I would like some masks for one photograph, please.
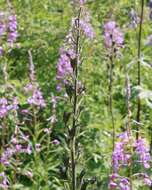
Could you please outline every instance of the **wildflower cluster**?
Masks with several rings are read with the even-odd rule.
[[[7,116],[9,112],[9,111],[13,110],[17,110],[18,109],[18,105],[19,103],[17,97],[15,97],[11,100],[6,99],[8,98],[0,98],[0,118],[3,118]]]
[[[150,149],[148,145],[147,144],[146,140],[140,137],[141,138],[137,139],[134,146],[135,146],[135,152],[138,156],[139,159],[135,161],[141,164],[146,169],[150,168],[150,163],[151,159],[150,154]]]
[[[28,51],[29,55],[29,77],[31,82],[28,84],[27,84],[25,88],[24,87],[26,93],[28,94],[32,94],[30,95],[32,96],[28,97],[27,102],[28,104],[39,107],[40,108],[42,108],[46,106],[45,101],[43,97],[42,93],[39,87],[37,82],[36,81],[34,66],[32,58],[32,55],[31,50]]]
[[[139,164],[145,168],[146,169],[150,168],[150,163],[151,159],[149,151],[149,147],[147,144],[145,139],[140,137],[139,139],[135,139],[126,132],[122,133],[124,134],[119,135],[118,140],[119,138],[119,141],[115,143],[115,147],[113,153],[112,158],[113,174],[110,176],[109,189],[114,190],[112,189],[129,190],[131,189],[131,184],[130,177],[126,177],[118,175],[126,168],[130,169],[128,168],[135,166]],[[145,173],[140,172],[138,173],[133,173],[131,174],[131,178],[135,177],[142,178],[145,185],[151,186],[152,182],[149,176]]]
[[[0,12],[0,42],[1,40],[0,47],[0,54],[2,57],[4,50],[3,44],[8,43],[9,47],[13,47],[14,43],[15,43],[18,36],[17,27],[17,19],[15,14],[11,14],[4,12]]]
[[[104,26],[104,42],[105,46],[107,49],[111,49],[112,48],[116,50],[123,47],[124,39],[123,33],[121,31],[117,25],[115,21],[111,21],[107,22]]]
[[[76,53],[76,47],[75,31],[79,30],[80,35],[87,37],[87,38],[92,40],[94,38],[95,34],[95,33],[92,26],[90,22],[90,16],[88,12],[84,7],[81,11],[81,14],[78,22],[77,18],[75,18],[72,19],[71,27],[69,32],[65,39],[65,42],[63,46],[60,50],[60,55],[57,66],[57,74],[56,78],[59,82],[57,86],[57,90],[60,91],[61,91],[63,86],[70,83],[73,79],[74,77],[74,73],[76,62],[77,57],[81,56]],[[78,63],[79,64],[80,64],[79,60]],[[80,2],[81,3],[85,1]]]
[[[25,88],[26,93],[32,94],[30,95],[32,96],[28,97],[27,102],[28,104],[39,107],[41,108],[46,106],[45,101],[43,97],[42,93],[36,84],[32,85],[34,84],[29,83]]]
[[[10,147],[7,147],[2,154],[0,158],[0,160],[1,164],[2,164],[7,167],[11,165],[11,159],[13,163],[12,157],[13,158],[16,154],[17,155],[20,153],[24,153],[31,154],[32,150],[30,145],[28,144],[29,138],[28,136],[23,136],[22,134],[21,139],[19,134],[18,139],[16,137],[12,137],[11,141],[9,141],[13,144],[10,144]]]
[[[122,177],[115,173],[113,173],[110,177],[109,189],[114,190],[114,189],[118,189],[119,188],[121,190],[130,190],[130,183],[128,179],[129,178]]]

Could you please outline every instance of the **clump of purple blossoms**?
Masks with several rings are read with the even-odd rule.
[[[18,36],[17,27],[17,20],[16,15],[12,14],[8,15],[8,14],[4,12],[0,12],[0,42],[1,40],[0,49],[0,56],[2,56],[4,51],[3,44],[1,43],[5,43],[8,42],[8,45],[11,47],[13,47],[14,43],[15,43]]]
[[[125,177],[122,177],[117,174],[118,173],[113,173],[110,177],[109,188],[110,190],[114,190],[119,188],[121,190],[130,190],[130,184],[129,180]]]
[[[147,174],[144,174],[143,179],[144,184],[150,187],[152,186],[152,181]]]
[[[118,172],[119,168],[123,166],[126,166],[128,163],[131,156],[130,153],[126,152],[125,151],[126,148],[130,140],[130,138],[128,136],[127,132],[124,133],[119,136],[120,141],[116,142],[115,145],[115,146],[112,157],[113,168],[115,172]]]
[[[151,159],[150,154],[150,149],[146,142],[146,140],[142,138],[140,138],[136,140],[135,145],[135,151],[139,158],[138,162],[143,165],[146,169],[149,168],[150,168],[150,163]]]
[[[80,26],[82,30],[86,36],[87,37],[90,39],[93,39],[95,35],[94,30],[92,26],[89,22],[84,20],[80,20]]]
[[[31,94],[31,95],[27,100],[27,101],[30,105],[34,105],[40,107],[45,107],[46,105],[46,104],[41,91],[40,90],[37,85],[34,85],[30,83],[25,87],[25,90],[26,92]]]
[[[12,136],[11,141],[11,145],[5,149],[4,150],[1,155],[0,159],[0,163],[4,165],[5,166],[10,166],[11,160],[11,158],[17,154],[22,153],[24,153],[31,154],[32,150],[31,151],[31,147],[28,142],[28,137],[23,135],[22,133],[21,138],[19,134],[18,139],[16,137]]]
[[[18,36],[17,27],[17,22],[16,15],[10,15],[8,18],[8,41],[11,45],[11,47],[16,40]]]
[[[65,42],[63,46],[60,50],[60,54],[59,59],[57,65],[57,74],[56,79],[58,80],[57,91],[61,91],[63,86],[67,84],[69,84],[70,81],[73,80],[73,73],[74,69],[73,68],[72,61],[75,60],[78,55],[76,55],[76,49],[75,45],[76,41],[75,36],[75,32],[77,32],[77,30],[80,30],[80,35],[83,35],[89,39],[93,39],[95,35],[93,28],[90,23],[90,17],[88,13],[85,9],[83,9],[80,15],[79,21],[78,22],[77,18],[73,18],[71,23],[71,27],[69,32],[65,39]],[[79,2],[82,3],[84,3],[84,1]],[[79,29],[77,28],[78,26],[79,28]]]
[[[123,34],[117,25],[115,21],[111,21],[107,22],[104,26],[104,42],[105,46],[108,50],[110,48],[114,48],[118,49],[123,47],[124,40],[124,36]]]
[[[46,104],[41,91],[37,82],[36,83],[35,71],[31,50],[28,51],[29,57],[29,70],[30,74],[29,72],[30,83],[26,85],[25,89],[24,87],[26,93],[29,93],[31,95],[27,100],[28,104],[39,107],[41,108],[46,106]]]
[[[110,178],[109,187],[110,190],[116,189],[125,190],[130,190],[130,184],[129,180],[125,177],[121,176],[119,176],[119,172],[125,168],[130,167],[130,164],[137,163],[138,163],[144,167],[146,169],[150,168],[150,163],[151,159],[149,150],[150,150],[148,145],[147,144],[145,139],[140,137],[140,138],[136,140],[131,134],[128,134],[128,132],[125,132],[118,136],[118,142],[115,143],[115,146],[112,157],[113,173]],[[149,176],[145,173],[134,173],[136,174],[131,174],[137,177],[142,177],[144,184],[150,186],[152,185],[152,182]],[[136,159],[134,159],[134,155],[136,155]],[[133,150],[131,151],[130,152],[130,147]]]
[[[17,110],[18,108],[18,103],[19,105],[17,98],[15,97],[10,101],[9,101],[5,98],[0,98],[0,118],[3,118],[7,116],[9,112],[9,111],[13,110]]]
[[[95,37],[95,32],[91,24],[91,18],[89,12],[87,10],[83,9],[82,15],[82,19],[81,17],[79,24],[80,24],[80,27],[82,31],[86,37],[87,38],[91,40]]]
[[[73,56],[70,51],[66,50],[68,51],[64,51],[62,48],[60,51],[60,56],[57,66],[57,74],[56,78],[59,82],[60,80],[60,82],[57,87],[57,90],[60,91],[62,87],[63,84],[66,84],[69,79],[70,78],[71,78],[73,74],[73,70],[71,64],[71,60],[73,57]]]
[[[9,110],[8,107],[8,103],[6,98],[1,98],[0,101],[0,118],[2,118],[6,116]]]

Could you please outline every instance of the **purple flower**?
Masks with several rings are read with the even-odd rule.
[[[130,154],[125,152],[125,146],[126,148],[128,141],[129,143],[129,139],[126,131],[125,133],[124,133],[120,135],[119,136],[120,141],[115,143],[115,147],[113,152],[112,159],[113,167],[115,172],[117,172],[120,167],[124,165],[128,165],[127,164],[131,156]]]
[[[17,144],[18,142],[17,138],[15,137],[14,136],[11,140],[11,141],[13,144]]]
[[[55,145],[59,145],[60,143],[60,141],[56,139],[55,139],[51,142]]]
[[[56,89],[59,93],[62,89],[62,84],[60,83],[58,83],[56,87]]]
[[[69,80],[72,78],[73,74],[73,69],[71,65],[71,59],[74,59],[75,56],[74,51],[70,50],[63,50],[63,48],[61,48],[60,53],[60,57],[58,61],[57,68],[57,74],[56,79],[57,79],[59,83],[57,85],[57,91],[61,91],[62,90],[62,86],[68,83],[68,79]]]
[[[50,129],[52,128],[45,128],[44,131],[45,133],[50,134],[52,130]]]
[[[27,99],[27,101],[30,105],[34,105],[40,107],[45,107],[46,105],[46,104],[41,91],[39,89],[36,83],[35,85],[34,85],[30,83],[24,88],[26,92],[31,93],[33,94]]]
[[[33,90],[33,84],[30,83],[28,84],[24,87],[25,92],[28,92]]]
[[[90,23],[85,21],[86,20],[80,20],[80,26],[82,30],[86,36],[87,37],[90,39],[93,39],[95,35],[94,30]]]
[[[33,176],[33,173],[30,171],[28,171],[24,174],[30,178],[34,177]]]
[[[4,118],[8,113],[9,109],[8,108],[8,103],[6,98],[1,98],[0,101],[0,118]]]
[[[20,111],[22,112],[21,113],[26,115],[30,112],[29,111],[28,109],[24,109]]]
[[[108,48],[112,48],[113,46],[118,49],[119,48],[123,47],[124,38],[123,34],[120,30],[116,25],[116,22],[114,21],[111,21],[107,22],[104,26],[104,39],[105,47]]]
[[[9,30],[8,37],[8,42],[12,45],[16,40],[18,36],[17,27],[17,22],[16,15],[10,15],[8,19],[8,32]]]
[[[113,169],[114,174],[112,174],[110,178],[110,182],[109,187],[111,187],[110,189],[129,190],[130,190],[130,182],[128,178],[117,175],[119,171],[121,174],[121,168],[123,172],[123,170],[124,166],[129,168],[131,166],[129,165],[134,163],[129,161],[134,160],[130,158],[134,158],[134,154],[138,155],[137,162],[138,162],[143,165],[146,169],[150,167],[150,162],[151,160],[149,151],[149,147],[146,142],[146,140],[140,137],[139,139],[135,140],[135,138],[126,132],[124,132],[118,136],[118,142],[115,142],[115,146],[112,157]],[[137,176],[142,177],[143,180],[146,185],[151,186],[152,182],[148,175],[144,173],[135,173],[134,176]],[[115,185],[112,187],[113,183]],[[131,150],[132,148],[132,152]]]
[[[110,190],[112,190],[116,189],[117,185],[117,182],[116,184],[115,179],[116,181],[119,176],[117,173],[113,173],[110,177],[109,185],[108,185]]]
[[[144,177],[144,183],[149,186],[151,187],[152,183],[152,180],[148,177]]]
[[[28,145],[26,149],[24,149],[24,152],[30,155],[32,153],[32,149],[31,145]]]
[[[60,57],[57,65],[57,80],[59,80],[63,82],[64,83],[65,83],[66,79],[72,75],[73,73],[73,71],[70,60],[70,54],[67,54],[70,52],[61,51]]]
[[[20,152],[22,149],[22,145],[19,144],[15,145],[15,147],[16,153]]]
[[[110,190],[112,190],[116,189],[117,185],[117,183],[111,181],[109,184],[109,186]]]
[[[124,178],[123,177],[120,181],[119,187],[120,185],[120,190],[130,190],[130,184],[128,180],[129,179]]]
[[[35,147],[36,152],[40,152],[41,150],[41,144],[36,144]]]
[[[3,54],[3,48],[4,47],[0,46],[0,56],[4,55]]]
[[[42,95],[42,93],[39,89],[35,89],[33,92],[32,96],[28,98],[27,102],[32,105],[35,105],[39,107],[45,107],[46,105],[44,99]]]
[[[149,151],[149,146],[147,144],[145,139],[141,138],[138,138],[140,139],[136,140],[135,145],[135,151],[139,157],[139,161],[137,162],[139,162],[146,168],[150,168],[150,163],[151,159]]]
[[[3,172],[1,173],[0,174],[0,187],[3,189],[8,189],[9,185],[9,181],[5,173]]]
[[[0,101],[0,118],[2,118],[6,117],[9,111],[18,109],[18,105],[19,103],[17,97],[14,97],[9,103],[8,100],[5,98],[1,98]]]
[[[12,156],[15,152],[15,149],[9,148],[7,148],[2,154],[0,160],[0,161],[3,165],[7,166],[11,163],[9,161]]]

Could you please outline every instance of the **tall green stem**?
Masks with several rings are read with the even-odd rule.
[[[109,106],[111,118],[112,126],[112,128],[113,132],[112,130],[113,144],[113,149],[114,151],[115,137],[115,126],[114,122],[113,107],[113,73],[114,61],[114,57],[113,52],[112,50],[112,54],[110,58],[110,74],[109,89]]]
[[[76,63],[74,70],[74,94],[73,111],[73,115],[72,130],[73,132],[71,140],[71,158],[72,180],[72,190],[76,190],[77,185],[76,174],[76,159],[75,161],[76,153],[75,151],[76,147],[76,127],[77,111],[77,87],[78,71],[79,55],[79,49],[80,33],[80,28],[79,24],[80,26],[79,20],[80,22],[80,16],[81,10],[80,8],[79,14],[76,20],[76,47],[75,45],[76,49],[76,61],[75,65]]]
[[[140,22],[139,29],[138,44],[138,81],[137,83],[139,87],[141,84],[141,65],[140,61],[141,57],[141,47],[142,31],[143,20],[144,10],[144,0],[141,0],[141,7]],[[141,119],[140,117],[141,113],[141,102],[139,97],[138,96],[137,103],[137,116],[136,118],[137,122],[137,126],[136,139],[140,138],[139,137],[139,127]]]
[[[126,98],[127,114],[127,124],[126,129],[127,127],[127,132],[129,140],[130,148],[130,152],[131,156],[129,164],[129,174],[130,186],[130,190],[133,190],[132,179],[132,166],[133,162],[132,157],[133,153],[132,142],[132,134],[130,122],[131,120],[131,105],[130,100],[131,96],[130,81],[128,74],[126,74]]]

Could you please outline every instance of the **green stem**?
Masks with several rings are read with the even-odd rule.
[[[110,74],[109,89],[109,106],[111,118],[112,125],[112,129],[113,131],[112,130],[113,144],[113,149],[114,151],[115,139],[115,126],[114,121],[113,106],[113,73],[114,59],[113,53],[112,51],[112,56],[110,58]]]
[[[138,44],[138,81],[137,83],[139,87],[141,84],[141,65],[140,61],[141,57],[141,47],[142,31],[143,20],[144,12],[144,0],[141,0],[141,9],[140,22],[139,29]],[[141,102],[139,97],[138,96],[137,103],[137,116],[136,118],[137,122],[137,126],[136,139],[140,138],[139,137],[139,127],[141,119],[140,120],[141,110]]]
[[[76,134],[76,128],[77,112],[77,85],[78,71],[79,55],[79,49],[80,33],[80,22],[79,24],[80,19],[81,7],[79,11],[78,18],[76,20],[77,35],[76,38],[76,63],[74,71],[74,94],[73,111],[73,115],[72,130],[73,132],[71,140],[71,158],[72,180],[72,190],[76,190],[77,185],[76,174],[76,158],[75,160],[76,154],[76,136],[75,138]]]

